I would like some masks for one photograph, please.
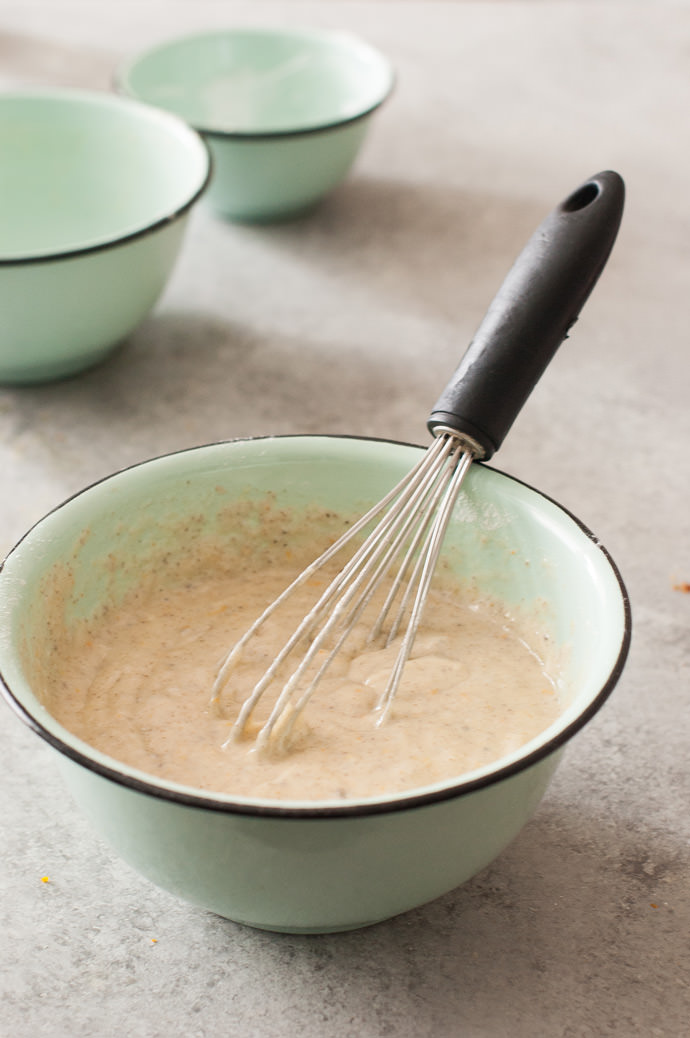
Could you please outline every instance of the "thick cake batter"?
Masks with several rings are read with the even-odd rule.
[[[240,705],[305,611],[305,599],[298,599],[241,660],[217,703],[210,698],[218,663],[253,620],[313,556],[313,540],[307,537],[303,555],[286,560],[286,546],[274,537],[275,548],[260,552],[260,567],[255,569],[247,552],[236,564],[208,565],[182,579],[145,580],[114,606],[60,634],[60,652],[53,655],[45,696],[46,706],[65,727],[110,756],[158,777],[206,790],[254,798],[316,800],[366,797],[398,792],[461,775],[513,751],[547,727],[560,711],[555,685],[536,653],[496,605],[475,600],[463,602],[458,591],[446,586],[433,591],[390,717],[378,728],[371,710],[388,677],[396,648],[347,651],[323,681],[298,723],[288,751],[256,752],[251,737],[224,746]],[[259,722],[276,696],[269,689],[259,712]]]

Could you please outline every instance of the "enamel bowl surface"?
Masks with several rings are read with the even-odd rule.
[[[0,93],[0,313],[0,383],[17,384],[44,381],[71,375],[98,362],[136,327],[154,305],[163,290],[179,252],[189,211],[206,187],[210,172],[210,158],[204,142],[184,121],[151,107],[109,94],[72,90]]]
[[[275,29],[237,28],[190,36],[164,43],[134,58],[119,71],[116,84],[122,92],[182,116],[205,136],[213,156],[214,172],[207,198],[212,207],[227,218],[251,221],[283,219],[308,208],[343,180],[355,160],[373,114],[393,89],[394,74],[387,59],[367,43],[351,35],[310,29]]]
[[[52,746],[71,793],[96,828],[125,861],[160,886],[215,913],[262,929],[323,933],[365,926],[425,903],[464,882],[494,859],[518,833],[540,802],[568,740],[597,712],[620,677],[630,640],[630,612],[624,585],[608,553],[582,524],[548,497],[487,466],[472,466],[448,532],[448,554],[461,586],[465,581],[504,601],[511,611],[526,610],[562,654],[568,690],[559,719],[529,744],[488,766],[433,785],[381,799],[281,802],[209,793],[152,778],[91,748],[56,722],[43,705],[32,667],[46,650],[45,581],[55,566],[69,565],[74,583],[65,615],[89,615],[105,597],[111,601],[159,558],[184,554],[186,539],[179,531],[192,520],[195,537],[213,537],[228,501],[272,494],[280,504],[299,510],[319,503],[352,516],[383,496],[419,457],[420,448],[376,440],[336,437],[294,436],[220,443],[158,458],[113,475],[70,499],[40,521],[11,552],[0,571],[0,673],[7,701],[25,723]]]

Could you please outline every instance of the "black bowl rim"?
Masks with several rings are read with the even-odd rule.
[[[213,162],[211,152],[207,142],[199,131],[178,116],[132,97],[123,96],[122,100],[132,103],[159,115],[175,120],[199,141],[206,156],[206,173],[194,193],[178,206],[149,223],[128,232],[84,245],[14,257],[0,256],[0,268],[11,268],[66,261],[126,245],[133,241],[151,235],[174,223],[186,215],[205,192],[210,182],[213,171]],[[50,91],[32,88],[23,90],[16,90],[4,95],[8,98],[40,97],[49,98],[73,97],[86,100],[96,100],[112,98],[116,95],[90,90],[67,89]]]
[[[624,628],[618,656],[606,682],[584,711],[546,742],[513,762],[484,775],[420,792],[398,794],[388,799],[335,804],[328,802],[291,806],[277,802],[263,804],[230,800],[211,793],[188,793],[139,778],[94,760],[44,727],[14,695],[0,669],[0,690],[10,707],[28,727],[58,752],[90,771],[117,784],[159,800],[222,814],[299,820],[323,818],[334,819],[370,816],[410,810],[462,797],[506,780],[536,765],[558,751],[593,718],[611,694],[623,671],[631,643],[632,617],[629,596],[618,567],[606,548],[582,521],[552,498],[514,476],[488,465],[483,466],[535,493],[567,515],[604,555],[619,585],[624,611]],[[91,489],[123,473],[163,459],[230,444],[281,439],[331,439],[378,443],[424,450],[420,445],[379,437],[332,434],[296,434],[241,437],[199,445],[145,459],[104,476],[66,498],[30,527],[11,550],[0,565],[0,575],[6,562],[20,545],[43,520]]]
[[[393,80],[386,94],[367,108],[351,116],[305,127],[259,131],[235,131],[210,128],[201,123],[189,123],[200,135],[211,139],[242,142],[277,141],[326,134],[367,119],[388,100],[394,88]]]
[[[397,85],[397,72],[385,54],[367,41],[353,34],[317,28],[240,26],[234,29],[220,29],[170,39],[124,63],[113,76],[113,86],[118,93],[150,105],[155,103],[142,97],[127,83],[127,76],[136,63],[152,51],[159,51],[176,44],[220,36],[225,32],[240,33],[275,33],[294,36],[303,33],[336,38],[349,37],[378,56],[388,66],[390,79],[387,89],[377,100],[353,115],[312,124],[269,130],[233,130],[210,126],[200,121],[189,121],[189,125],[207,139],[243,142],[277,141],[290,138],[298,138],[328,133],[367,119],[390,98]]]

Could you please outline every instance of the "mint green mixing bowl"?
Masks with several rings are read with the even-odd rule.
[[[201,138],[180,119],[151,107],[109,94],[68,90],[0,93],[0,383],[17,384],[44,381],[71,375],[98,362],[136,327],[154,305],[165,286],[179,252],[189,211],[205,188],[210,174],[210,156]]]
[[[494,859],[522,828],[538,804],[570,738],[597,712],[619,678],[630,643],[630,614],[626,592],[612,560],[600,544],[573,516],[535,490],[487,466],[472,467],[448,533],[448,556],[459,578],[503,599],[512,610],[526,610],[563,656],[567,692],[560,718],[529,744],[488,766],[436,784],[384,798],[326,802],[280,802],[209,793],[156,779],[98,752],[65,730],[47,711],[32,675],[49,660],[44,579],[54,566],[67,563],[74,581],[65,610],[65,623],[124,592],[146,568],[185,558],[189,539],[214,538],[229,500],[275,494],[277,502],[298,510],[320,503],[352,515],[380,498],[417,460],[420,449],[383,441],[304,436],[219,443],[159,458],[115,474],[72,498],[40,521],[11,552],[0,571],[0,672],[8,702],[28,726],[54,748],[69,789],[94,826],[125,860],[158,885],[217,914],[260,928],[296,932],[326,932],[365,926],[422,904],[458,886]]]
[[[393,90],[394,74],[389,61],[370,45],[349,34],[298,28],[235,28],[191,36],[164,43],[132,59],[117,73],[116,86],[123,93],[179,114],[204,135],[213,155],[214,173],[207,198],[213,208],[226,217],[248,221],[280,220],[308,208],[343,180],[357,156],[373,113]]]

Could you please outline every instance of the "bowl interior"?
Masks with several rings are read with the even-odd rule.
[[[180,119],[125,98],[74,91],[9,94],[0,97],[0,153],[0,260],[24,259],[84,249],[134,234],[179,212],[203,189],[209,170],[209,155],[199,136]]]
[[[119,84],[126,93],[179,114],[198,129],[233,134],[280,134],[334,125],[363,115],[382,103],[392,87],[393,75],[389,62],[371,46],[349,35],[309,30],[279,30],[239,29],[178,39],[158,47],[133,60],[119,75]]]
[[[187,545],[229,536],[226,507],[233,500],[275,495],[276,502],[301,512],[321,503],[352,517],[380,498],[412,465],[420,452],[415,448],[375,441],[321,437],[288,437],[213,445],[154,460],[117,474],[69,500],[34,527],[8,557],[0,574],[0,672],[12,700],[33,726],[96,760],[108,761],[64,731],[42,706],[35,676],[47,662],[47,619],[55,615],[54,588],[61,589],[61,623],[91,613],[104,598],[116,601],[151,568],[170,564],[171,557],[184,566]],[[505,768],[541,748],[546,753],[571,735],[603,701],[621,671],[629,636],[626,597],[616,569],[597,541],[568,513],[535,491],[489,467],[474,466],[449,530],[446,557],[461,583],[502,600],[513,614],[520,614],[547,636],[563,667],[564,712],[549,730],[499,764]],[[56,566],[68,580],[45,581]]]

